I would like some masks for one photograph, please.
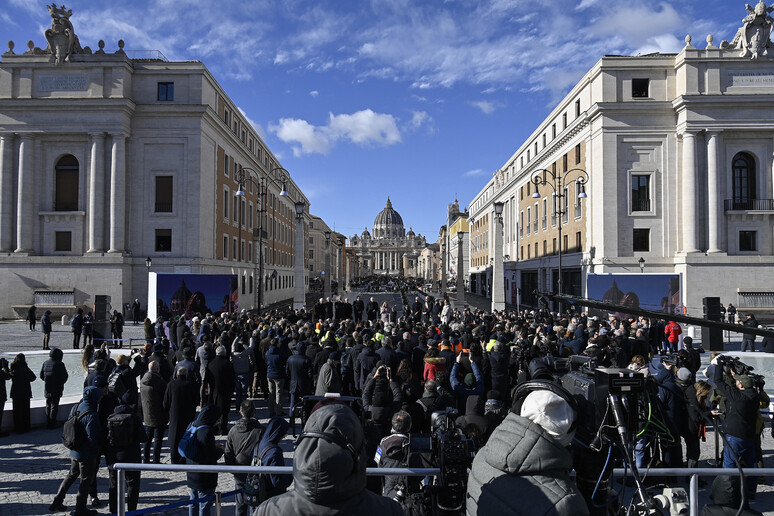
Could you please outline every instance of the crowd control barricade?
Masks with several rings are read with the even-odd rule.
[[[117,516],[126,516],[126,502],[125,471],[132,471],[194,472],[209,473],[230,473],[253,474],[257,473],[291,475],[293,471],[293,466],[262,466],[258,467],[250,466],[203,465],[123,463],[116,463],[111,467],[117,471]],[[366,475],[373,476],[397,475],[406,476],[437,476],[441,471],[436,468],[367,468]],[[220,497],[216,493],[215,501],[218,506]],[[186,500],[179,505],[188,505],[190,501]]]

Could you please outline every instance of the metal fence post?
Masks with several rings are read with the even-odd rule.
[[[689,506],[690,516],[699,516],[699,511],[698,502],[699,490],[698,486],[699,474],[693,474],[690,476],[689,491]]]
[[[125,498],[125,471],[122,469],[117,469],[117,516],[124,516],[126,511]]]
[[[215,496],[215,510],[216,516],[221,516],[222,512],[221,511],[221,492],[217,491],[214,496]]]

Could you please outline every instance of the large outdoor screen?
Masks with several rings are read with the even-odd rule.
[[[156,317],[161,316],[166,318],[177,315],[184,315],[189,318],[198,313],[202,315],[211,314],[217,315],[223,312],[233,312],[239,310],[238,299],[238,279],[236,275],[180,274],[168,274],[161,273],[150,275],[151,287],[149,291],[153,294],[155,289],[155,299]]]
[[[671,314],[683,314],[683,305],[681,287],[681,278],[679,274],[587,274],[587,297],[595,300]],[[598,310],[589,310],[596,315],[606,315],[613,313],[620,317],[628,317],[629,314]]]

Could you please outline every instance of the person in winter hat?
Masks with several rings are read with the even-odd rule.
[[[479,450],[473,462],[469,476],[466,499],[466,511],[467,515],[490,514],[561,515],[571,514],[579,516],[590,514],[585,501],[569,475],[572,468],[572,457],[567,448],[573,437],[573,423],[576,416],[574,410],[564,398],[550,390],[535,390],[524,398],[519,407],[516,403],[504,420],[492,433],[486,445]],[[530,504],[524,504],[524,499],[530,499]]]

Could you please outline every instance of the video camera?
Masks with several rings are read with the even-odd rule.
[[[741,361],[738,357],[726,355],[718,355],[716,358],[718,366],[722,367],[726,373],[730,373],[732,370],[735,375],[747,375],[751,380],[755,389],[762,390],[765,385],[765,379],[763,375],[753,373],[754,368]]]
[[[431,419],[431,434],[411,434],[410,439],[410,453],[409,464],[413,466],[418,465],[412,457],[422,457],[428,466],[440,468],[437,483],[424,493],[426,514],[460,514],[464,509],[468,471],[476,452],[476,442],[467,436],[455,423],[459,413],[456,409],[448,408],[444,410],[433,412]]]

